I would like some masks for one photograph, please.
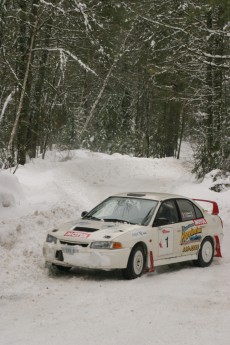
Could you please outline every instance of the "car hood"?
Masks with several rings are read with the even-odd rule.
[[[76,223],[70,222],[64,224],[58,229],[52,230],[52,235],[56,237],[61,241],[74,242],[89,242],[97,240],[112,240],[120,236],[125,233],[139,230],[140,232],[143,228],[147,228],[145,226],[128,224],[116,222],[108,222],[88,220],[80,220]]]

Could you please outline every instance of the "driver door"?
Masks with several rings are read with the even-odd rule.
[[[157,252],[155,255],[157,254],[158,259],[169,258],[179,256],[181,255],[181,248],[180,244],[181,236],[181,231],[182,233],[181,226],[179,220],[178,210],[176,205],[175,200],[171,199],[172,200],[167,200],[162,203],[155,218],[153,226],[155,227],[158,241]]]

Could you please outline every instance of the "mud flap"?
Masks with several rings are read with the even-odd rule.
[[[216,246],[216,252],[215,257],[222,257],[220,243],[219,236],[215,235],[214,238],[215,238]]]

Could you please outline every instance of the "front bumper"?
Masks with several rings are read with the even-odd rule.
[[[43,249],[43,254],[47,263],[50,263],[63,266],[74,267],[80,267],[106,270],[127,268],[128,259],[130,254],[130,248],[116,249],[106,249],[102,250],[96,249],[92,249],[89,247],[85,248],[79,245],[71,246],[71,250],[69,250],[69,246],[59,244],[49,243],[45,242]]]

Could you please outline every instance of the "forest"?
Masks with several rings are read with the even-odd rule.
[[[199,178],[215,168],[230,171],[230,0],[129,0],[125,1],[117,0],[1,0],[0,19],[0,169],[25,164],[27,160],[41,155],[44,159],[47,150],[54,147],[60,150],[83,148],[99,152],[128,154],[140,157],[180,157],[181,141],[190,141],[194,150],[194,170]]]

